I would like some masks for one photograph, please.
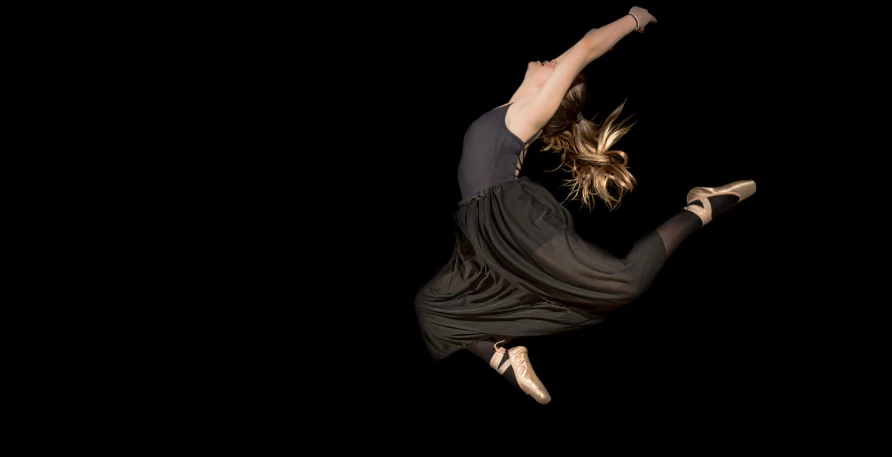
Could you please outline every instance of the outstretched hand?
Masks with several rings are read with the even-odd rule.
[[[630,9],[629,13],[635,16],[638,20],[639,27],[636,29],[639,33],[643,33],[646,26],[650,23],[657,23],[656,18],[649,13],[646,9],[635,6]]]

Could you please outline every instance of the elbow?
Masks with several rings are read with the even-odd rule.
[[[589,54],[589,58],[593,60],[612,49],[614,43],[610,36],[603,30],[595,28],[592,28],[585,36],[582,41],[584,42]]]

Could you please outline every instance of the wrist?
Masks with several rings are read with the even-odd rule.
[[[627,22],[634,23],[634,29],[632,30],[636,30],[640,29],[641,23],[640,25],[640,20],[636,14],[630,12],[626,14],[625,18],[629,18]]]

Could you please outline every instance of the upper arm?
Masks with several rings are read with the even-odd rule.
[[[519,104],[512,119],[512,127],[524,133],[528,131],[535,132],[542,128],[554,114],[560,105],[567,91],[579,73],[593,60],[591,48],[582,40],[565,53],[539,91]]]

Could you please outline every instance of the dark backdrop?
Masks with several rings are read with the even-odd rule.
[[[834,131],[819,121],[836,96],[816,69],[829,40],[810,28],[808,33],[790,26],[803,21],[796,10],[732,3],[708,6],[642,2],[659,19],[642,34],[632,33],[586,69],[590,98],[583,112],[598,121],[622,102],[635,127],[620,143],[640,184],[616,211],[587,211],[568,201],[579,235],[621,256],[634,241],[683,208],[688,189],[753,178],[759,192],[688,239],[670,259],[648,292],[612,321],[572,333],[516,341],[527,346],[536,371],[554,398],[543,407],[506,383],[485,363],[464,352],[435,365],[424,349],[413,310],[413,295],[450,257],[454,244],[452,218],[459,196],[456,174],[465,129],[482,113],[507,102],[523,77],[527,61],[555,58],[591,29],[620,18],[633,5],[612,2],[487,8],[481,4],[413,7],[366,4],[350,6],[314,23],[314,16],[281,16],[282,26],[265,11],[251,46],[234,39],[231,47],[245,55],[238,95],[247,102],[233,127],[216,132],[227,143],[234,132],[247,132],[223,180],[227,190],[207,232],[228,234],[207,257],[220,273],[207,288],[232,305],[213,312],[230,323],[215,326],[214,352],[232,382],[258,388],[237,387],[249,408],[259,405],[280,414],[296,414],[312,405],[317,417],[335,424],[344,417],[456,418],[465,419],[518,412],[569,417],[641,411],[691,412],[726,419],[758,414],[761,420],[801,417],[827,405],[827,391],[815,402],[815,384],[839,366],[827,363],[828,354],[841,355],[843,336],[856,326],[826,286],[844,283],[828,259],[842,251],[820,229],[832,219],[803,207],[823,205],[815,185],[791,190],[794,177],[830,176],[805,174],[811,164],[829,165],[820,146]],[[522,172],[564,198],[555,156],[530,152]],[[815,97],[814,84],[827,91]]]
[[[772,218],[778,198],[776,168],[765,164],[780,161],[789,138],[775,134],[772,117],[795,108],[783,95],[791,83],[775,63],[782,60],[784,44],[770,39],[777,17],[738,9],[731,20],[722,21],[734,8],[705,12],[699,7],[644,5],[659,19],[642,34],[633,33],[586,69],[590,98],[583,113],[599,120],[626,99],[624,113],[637,123],[619,145],[630,155],[630,167],[640,184],[613,213],[600,207],[591,212],[570,201],[579,234],[620,256],[638,238],[681,209],[688,189],[753,178],[758,184],[758,194],[687,240],[669,261],[647,294],[611,322],[569,334],[520,340],[529,348],[533,365],[555,400],[545,407],[511,387],[486,365],[467,352],[436,365],[429,360],[416,326],[411,303],[416,290],[448,260],[453,248],[452,213],[460,196],[455,175],[466,127],[483,112],[507,102],[522,80],[527,61],[555,58],[592,27],[604,25],[626,13],[631,4],[601,4],[569,7],[561,12],[531,11],[525,22],[500,12],[443,11],[423,19],[408,14],[404,23],[383,22],[373,45],[362,50],[370,55],[368,67],[356,68],[356,90],[374,94],[356,107],[377,130],[369,147],[370,157],[385,171],[374,180],[375,219],[358,223],[356,235],[362,237],[364,223],[375,226],[367,241],[376,245],[365,266],[378,285],[362,301],[373,336],[361,344],[370,348],[377,378],[385,387],[380,407],[404,407],[460,415],[473,411],[578,412],[594,413],[645,405],[712,412],[748,411],[776,405],[778,396],[794,402],[797,396],[793,378],[778,373],[795,373],[797,338],[788,327],[792,303],[777,273],[784,268],[784,258],[777,251],[779,233]],[[560,200],[567,194],[560,188],[563,172],[547,172],[559,163],[554,155],[530,153],[522,173],[548,186]]]
[[[345,4],[196,8],[195,14],[168,13],[185,27],[182,37],[163,28],[144,37],[151,43],[163,36],[170,47],[145,56],[148,81],[132,90],[164,103],[145,138],[164,139],[149,161],[175,173],[175,181],[162,174],[145,189],[152,197],[151,212],[129,202],[150,232],[131,241],[160,258],[144,277],[117,265],[122,274],[148,280],[135,294],[153,293],[153,303],[140,308],[125,294],[115,306],[139,314],[112,327],[134,335],[131,324],[150,323],[147,334],[136,334],[149,359],[110,338],[100,344],[126,350],[107,363],[116,373],[97,386],[125,379],[118,361],[137,363],[132,377],[147,384],[113,401],[136,414],[158,409],[160,425],[187,435],[206,428],[222,444],[244,437],[253,450],[279,436],[299,446],[308,430],[328,429],[327,444],[368,447],[363,431],[394,444],[423,438],[425,451],[445,440],[511,431],[507,438],[543,438],[517,414],[558,417],[557,426],[601,419],[635,427],[647,420],[699,440],[735,422],[733,445],[784,435],[797,438],[791,430],[823,425],[832,432],[879,405],[864,387],[883,366],[869,351],[886,332],[866,329],[883,296],[866,297],[885,282],[878,264],[884,239],[864,229],[884,230],[882,204],[863,210],[869,183],[865,172],[882,171],[883,143],[855,145],[865,133],[886,131],[866,126],[883,104],[864,81],[884,75],[866,32],[882,33],[881,15],[870,9],[816,15],[812,5],[758,5],[753,2],[640,2],[660,20],[643,34],[632,33],[586,69],[590,96],[584,115],[600,120],[624,100],[635,126],[620,143],[640,184],[613,213],[568,202],[578,234],[616,254],[683,208],[688,189],[753,178],[759,187],[756,195],[689,238],[666,264],[649,291],[610,322],[571,333],[520,340],[554,400],[543,407],[508,384],[485,363],[464,352],[435,365],[423,346],[413,309],[414,293],[449,259],[454,244],[452,218],[459,196],[456,174],[465,129],[479,115],[506,102],[522,80],[527,62],[557,57],[588,31],[623,16],[634,3],[604,2]],[[564,198],[555,156],[530,152],[522,172]],[[867,71],[853,65],[861,60],[878,67]],[[148,265],[148,257],[120,252]],[[190,138],[165,138],[187,131]]]

